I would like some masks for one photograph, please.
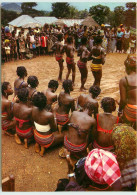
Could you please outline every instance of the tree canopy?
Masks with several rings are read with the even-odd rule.
[[[52,9],[51,16],[54,16],[58,18],[67,18],[69,15],[69,9],[70,7],[68,3],[62,3],[64,2],[60,3],[52,3]]]
[[[90,7],[89,12],[93,18],[97,23],[101,25],[103,23],[105,23],[106,18],[109,14],[110,12],[110,8],[106,6],[104,6],[100,4],[95,6]]]

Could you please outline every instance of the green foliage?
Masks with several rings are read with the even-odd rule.
[[[27,2],[29,3],[25,2],[21,4],[22,13],[26,13],[34,9],[32,8],[38,5],[36,4],[38,3],[32,2]]]
[[[122,6],[117,6],[117,8],[116,6],[114,10],[115,16],[115,22],[116,26],[118,26],[122,23],[123,24],[124,23],[125,15],[125,8]]]
[[[19,16],[16,12],[12,11],[5,10],[1,8],[1,25],[3,26],[7,26],[9,22],[10,22],[15,19]]]
[[[68,3],[52,3],[52,11],[50,15],[53,16],[57,17],[58,18],[65,18],[69,17],[70,11],[69,9],[70,7]]]
[[[109,7],[105,6],[99,4],[99,5],[94,6],[90,7],[89,12],[93,18],[97,23],[101,25],[103,23],[105,23],[106,17],[109,15],[110,11]]]
[[[126,3],[126,8],[127,8],[125,12],[125,24],[128,26],[136,27],[136,3],[132,2],[134,3]]]

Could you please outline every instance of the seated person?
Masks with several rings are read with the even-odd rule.
[[[92,114],[94,108],[94,104],[92,103],[86,103],[84,107],[84,108],[83,112],[75,111],[72,113],[68,126],[69,126],[69,130],[67,134],[64,138],[64,145],[71,154],[79,158],[84,156],[87,155],[87,147],[89,143],[93,140],[92,134],[96,127],[96,121],[94,118],[90,117]]]
[[[119,166],[115,156],[113,153],[100,149],[94,149],[89,153],[87,157],[82,158],[76,162],[75,166],[75,170],[70,155],[70,153],[66,150],[65,152],[68,165],[68,172],[69,182],[65,189],[65,191],[120,191],[121,189],[121,180],[120,182],[121,175]]]
[[[38,86],[39,82],[37,77],[35,76],[29,76],[27,80],[29,93],[28,99],[32,104],[32,100],[35,93],[37,93],[36,87]]]
[[[14,84],[14,97],[18,95],[17,94],[19,90],[19,89],[27,87],[28,85],[24,80],[24,79],[27,75],[27,71],[25,67],[24,66],[21,66],[17,67],[17,72],[16,70],[18,77],[15,81]]]
[[[46,96],[42,93],[38,92],[38,93],[34,95],[33,100],[34,108],[33,106],[32,114],[32,118],[34,122],[35,128],[34,133],[34,137],[36,142],[35,147],[35,151],[40,153],[39,154],[42,156],[43,156],[46,148],[52,147],[56,145],[63,144],[64,136],[63,134],[59,134],[57,130],[56,121],[55,123],[54,115],[50,112],[49,112],[45,109],[47,104],[47,100]],[[39,146],[41,146],[41,151],[39,147]]]
[[[121,79],[119,84],[120,90],[120,97],[119,114],[120,117],[120,114],[123,114],[122,119],[123,117],[123,122],[129,124],[135,129],[136,129],[137,119],[137,83],[137,71],[136,73],[137,65],[136,56],[134,55],[129,55],[126,60],[125,62],[125,66],[127,75],[123,78]]]
[[[85,103],[89,102],[94,104],[94,118],[96,118],[96,114],[98,113],[98,103],[95,99],[97,98],[101,91],[100,87],[96,86],[92,86],[89,88],[89,92],[88,96],[87,94],[82,94],[78,97],[77,102],[77,109],[80,109],[78,110],[83,111],[83,106],[84,108]]]
[[[74,99],[70,96],[70,92],[73,91],[72,81],[70,80],[65,80],[63,83],[64,92],[62,92],[59,94],[58,101],[58,108],[57,108],[54,110],[56,118],[57,126],[58,124],[59,131],[61,134],[62,127],[68,124],[69,120],[69,113],[71,109],[72,113],[75,109],[75,106]]]
[[[15,140],[17,144],[22,144],[22,140],[24,140],[25,145],[24,143],[25,148],[28,148],[28,144],[33,140],[33,123],[31,119],[32,113],[32,108],[28,106],[28,101],[27,103],[29,92],[27,88],[23,88],[18,90],[18,94],[17,94],[19,101],[19,103],[15,103],[13,106],[13,111],[14,117],[16,121],[16,129]]]
[[[59,84],[58,85],[58,81],[54,80],[50,80],[50,82],[48,84],[48,89],[44,91],[43,92],[47,99],[47,109],[50,111],[52,111],[53,102],[54,104],[57,100],[57,94],[55,94],[55,93],[57,89]]]
[[[13,135],[15,132],[15,125],[16,123],[14,119],[13,118],[13,112],[12,107],[13,109],[13,104],[12,102],[8,100],[8,96],[13,94],[13,90],[9,82],[3,82],[2,85],[2,121],[1,119],[2,125],[2,131],[3,129],[5,133],[9,135]]]
[[[101,102],[101,106],[105,113],[97,114],[97,130],[95,132],[95,139],[93,143],[93,148],[97,148],[106,150],[111,151],[115,150],[114,149],[113,144],[111,138],[111,134],[113,130],[114,124],[118,123],[119,121],[119,117],[114,116],[113,117],[112,112],[116,110],[115,100],[114,99],[109,97],[104,97]]]

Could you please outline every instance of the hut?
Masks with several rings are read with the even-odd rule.
[[[96,26],[100,27],[100,25],[90,16],[88,16],[88,17],[84,19],[81,23],[82,25],[90,27],[90,26],[95,27]]]

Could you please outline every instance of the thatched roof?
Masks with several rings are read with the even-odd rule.
[[[90,27],[91,26],[101,26],[96,22],[95,21],[91,16],[87,16],[89,17],[85,18],[83,22],[81,23],[82,25]]]

